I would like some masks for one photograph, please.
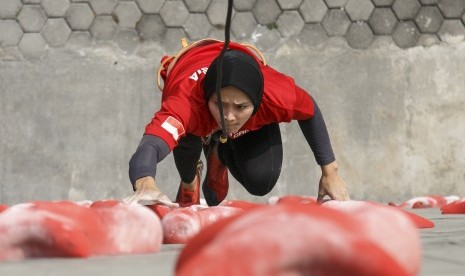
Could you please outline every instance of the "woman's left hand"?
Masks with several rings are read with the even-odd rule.
[[[323,202],[323,198],[327,195],[332,199],[342,201],[350,200],[349,194],[348,194],[345,182],[343,180],[340,176],[338,172],[338,165],[335,161],[327,165],[322,166],[322,176],[319,183],[319,188],[317,201],[321,204]]]

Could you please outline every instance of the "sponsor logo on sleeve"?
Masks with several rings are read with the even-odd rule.
[[[170,116],[162,123],[161,127],[168,131],[176,141],[180,138],[179,137],[185,133],[185,130],[182,124],[175,118],[171,116]]]
[[[193,71],[192,75],[188,78],[195,81],[198,81],[200,75],[205,74],[206,74],[206,73],[208,69],[208,67],[203,67],[199,69],[197,69],[194,73]]]

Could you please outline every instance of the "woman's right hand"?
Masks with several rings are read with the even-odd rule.
[[[171,207],[179,207],[179,204],[173,202],[164,194],[160,191],[156,185],[154,178],[150,176],[146,176],[136,180],[135,185],[136,190],[133,195],[132,195],[124,199],[123,198],[123,202],[127,204],[134,204],[149,205],[158,204],[165,205]]]
[[[349,194],[348,194],[346,185],[345,183],[338,173],[338,166],[336,160],[328,165],[322,166],[322,176],[319,183],[319,187],[318,196],[317,200],[319,204],[323,203],[323,198],[327,195],[333,200],[345,201],[350,200]]]

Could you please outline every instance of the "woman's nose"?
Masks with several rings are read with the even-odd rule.
[[[224,108],[224,117],[226,121],[233,121],[235,117],[234,112],[232,112],[230,108]]]

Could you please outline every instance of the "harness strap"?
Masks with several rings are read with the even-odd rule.
[[[191,49],[197,47],[207,45],[213,43],[220,42],[224,42],[216,39],[208,38],[196,41],[188,45],[186,38],[182,38],[180,43],[184,46],[178,53],[173,56],[169,57],[165,56],[160,63],[157,73],[157,85],[161,92],[163,92],[163,87],[161,83],[162,77],[168,77],[169,73],[181,56]],[[264,65],[266,66],[266,60],[264,56],[261,52],[257,47],[251,44],[241,43],[237,43],[253,51]]]

